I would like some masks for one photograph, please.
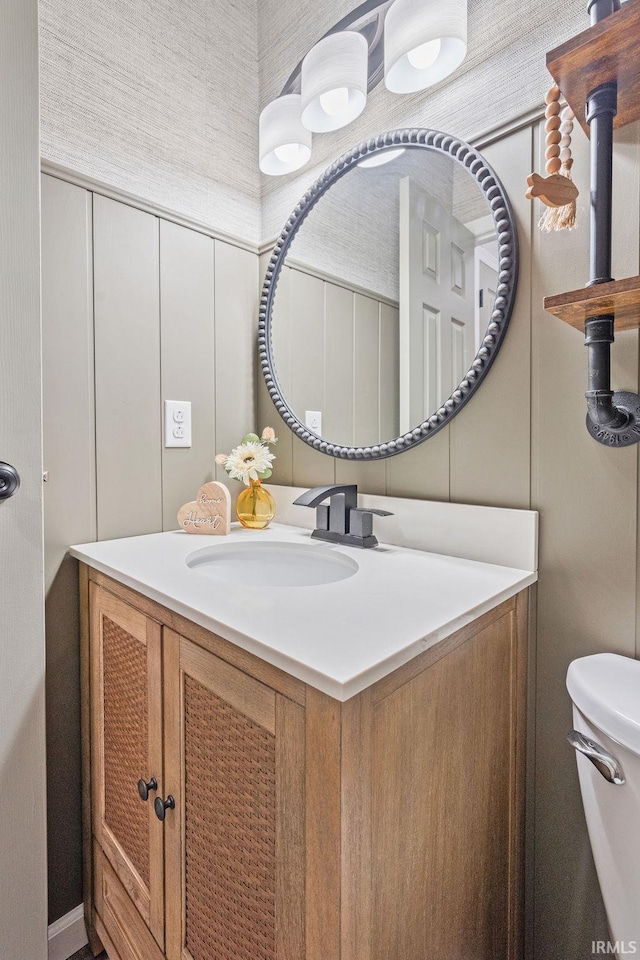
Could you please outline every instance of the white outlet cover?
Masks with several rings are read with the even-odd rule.
[[[192,443],[191,416],[191,401],[164,400],[164,447],[191,447]]]
[[[305,411],[305,426],[311,431],[318,435],[322,435],[322,411]]]

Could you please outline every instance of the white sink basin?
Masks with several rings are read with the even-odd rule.
[[[185,560],[188,567],[215,580],[239,584],[244,582],[247,586],[286,587],[323,585],[346,579],[354,575],[359,569],[358,563],[350,557],[318,544],[297,544],[285,542],[273,542],[227,543],[203,548],[190,553]]]

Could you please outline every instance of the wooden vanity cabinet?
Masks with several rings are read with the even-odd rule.
[[[151,802],[143,803],[138,792],[138,780],[156,777],[162,790],[162,641],[160,624],[112,594],[90,583],[91,646],[90,653],[91,690],[92,826],[94,839],[109,862],[115,875],[133,903],[161,949],[164,945],[164,831],[153,810],[153,792]]]
[[[85,834],[87,919],[95,951],[103,942],[111,960],[457,960],[517,960],[521,959],[524,725],[527,593],[509,600],[349,700],[339,702],[84,565],[84,723],[91,731],[85,758],[86,801]],[[157,788],[144,803],[138,795],[137,781],[156,777]],[[152,804],[171,795],[175,804],[160,822]]]

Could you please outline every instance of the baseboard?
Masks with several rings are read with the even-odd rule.
[[[81,904],[48,927],[48,960],[66,960],[88,943],[84,919],[84,906]]]

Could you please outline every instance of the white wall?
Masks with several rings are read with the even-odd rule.
[[[258,242],[260,185],[256,161],[258,86],[257,55],[257,3],[253,0],[40,0],[42,157],[253,242]]]

